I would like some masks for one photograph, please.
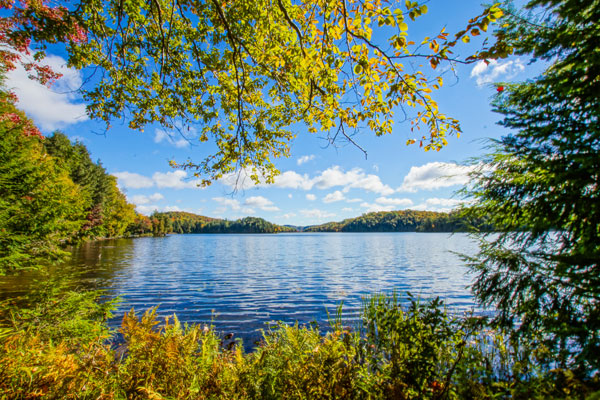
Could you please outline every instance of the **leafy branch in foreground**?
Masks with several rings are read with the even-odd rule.
[[[408,144],[417,142],[427,150],[443,148],[449,134],[461,132],[458,121],[441,113],[430,94],[444,83],[442,77],[433,70],[443,63],[472,62],[476,57],[459,58],[452,53],[456,45],[482,33],[504,13],[495,4],[470,21],[462,31],[451,35],[443,29],[422,40],[409,37],[409,24],[428,11],[427,5],[407,0],[403,5],[387,0],[307,0],[302,2],[238,0],[229,2],[178,0],[87,0],[51,7],[38,0],[31,0],[18,4],[8,0],[0,4],[10,15],[1,18],[0,39],[8,49],[0,51],[0,66],[13,69],[30,46],[36,47],[34,66],[41,63],[47,43],[68,43],[69,65],[88,72],[91,86],[83,89],[90,115],[105,122],[108,128],[114,119],[127,118],[130,128],[142,130],[153,122],[202,142],[213,141],[217,148],[202,162],[171,163],[175,166],[194,169],[206,184],[232,171],[248,168],[255,182],[263,175],[268,183],[277,172],[273,163],[274,158],[288,156],[293,124],[302,123],[312,132],[325,131],[332,142],[343,137],[351,141],[356,129],[367,128],[377,135],[391,133],[398,109],[414,130],[426,132],[408,140]],[[483,47],[481,54],[487,57],[503,56],[502,51]],[[406,61],[423,61],[419,71],[407,68]],[[54,77],[37,74],[41,81],[51,81]]]

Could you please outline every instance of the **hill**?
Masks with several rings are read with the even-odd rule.
[[[296,232],[296,229],[271,223],[261,218],[253,217],[247,217],[233,221],[208,217],[186,212],[163,212],[153,214],[154,217],[165,221],[166,225],[165,233],[268,233],[291,232]]]
[[[367,213],[355,218],[346,219],[340,222],[329,222],[324,224],[305,227],[303,232],[448,232],[465,231],[467,226],[467,222],[455,212],[449,213],[427,211],[405,210],[400,211],[378,212]]]

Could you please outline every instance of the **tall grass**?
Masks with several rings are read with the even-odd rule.
[[[52,303],[52,310],[40,300],[34,308],[12,313],[12,322],[0,329],[0,398],[13,399],[388,399],[485,399],[508,398],[536,399],[555,398],[598,398],[598,377],[577,378],[569,371],[546,368],[545,350],[511,342],[506,332],[491,331],[480,317],[450,315],[440,300],[424,301],[408,298],[408,307],[402,307],[398,295],[374,295],[364,300],[361,324],[355,327],[343,327],[340,310],[332,320],[330,330],[323,332],[316,327],[280,324],[264,332],[262,342],[253,352],[244,353],[241,343],[223,347],[223,338],[208,326],[182,324],[175,315],[159,323],[154,308],[138,316],[133,310],[124,315],[120,331],[124,343],[112,346],[105,322],[108,305],[98,303],[96,294],[68,293],[44,300]]]

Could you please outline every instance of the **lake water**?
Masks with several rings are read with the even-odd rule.
[[[327,310],[333,315],[342,300],[344,316],[349,324],[359,316],[362,296],[377,292],[411,293],[422,298],[440,297],[446,301],[450,310],[461,311],[472,309],[475,305],[468,287],[472,279],[455,252],[473,254],[477,251],[476,243],[464,234],[426,233],[298,233],[269,235],[172,235],[161,238],[123,239],[89,243],[73,250],[73,261],[54,269],[56,275],[78,272],[77,286],[106,289],[109,294],[121,296],[122,301],[110,325],[118,326],[124,312],[133,307],[140,312],[158,304],[158,315],[165,316],[176,313],[182,322],[211,323],[220,331],[233,333],[248,345],[260,337],[259,330],[272,321],[308,323],[314,321],[327,326]],[[40,278],[34,272],[15,277],[0,277],[0,293],[5,297],[22,293],[34,278]]]

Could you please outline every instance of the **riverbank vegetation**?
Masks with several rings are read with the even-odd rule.
[[[365,300],[361,320],[356,326],[343,326],[341,308],[328,327],[279,325],[266,330],[259,346],[252,353],[245,353],[240,343],[227,339],[206,326],[181,324],[175,316],[159,322],[152,309],[139,316],[132,311],[124,315],[120,331],[123,340],[110,345],[111,335],[104,322],[110,314],[110,303],[98,303],[98,292],[55,294],[49,297],[47,291],[37,296],[30,308],[20,307],[13,316],[13,325],[0,331],[0,397],[15,399],[45,398],[124,399],[471,399],[514,398],[519,399],[584,398],[600,388],[597,378],[585,379],[557,365],[551,349],[526,342],[512,341],[506,332],[488,328],[481,317],[448,315],[439,299],[422,303],[409,297],[403,308],[396,296],[375,295]]]

